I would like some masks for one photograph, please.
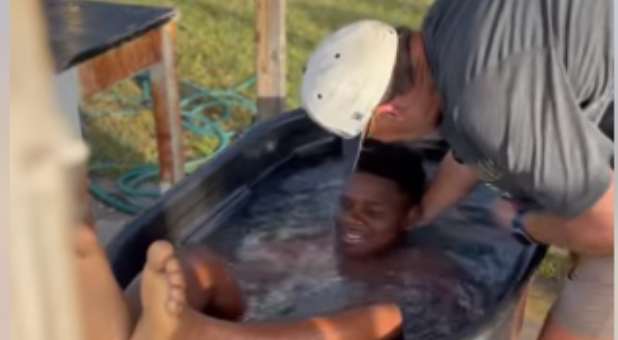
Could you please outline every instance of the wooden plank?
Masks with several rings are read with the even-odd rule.
[[[11,75],[10,82],[10,105],[9,163],[10,178],[8,191],[10,200],[9,211],[10,221],[7,227],[7,240],[10,265],[10,271],[7,276],[10,280],[11,339],[28,340],[76,340],[85,338],[81,332],[83,316],[79,311],[75,269],[74,235],[76,224],[74,217],[74,199],[71,188],[75,180],[71,170],[85,162],[87,154],[85,144],[69,136],[56,100],[52,80],[52,64],[50,59],[40,1],[16,1],[11,3],[10,17],[26,20],[10,20],[11,48],[6,51],[10,54]]]
[[[261,118],[268,118],[285,111],[286,84],[286,43],[285,22],[286,0],[256,0],[256,56],[258,107],[258,113]]]
[[[125,43],[79,65],[79,74],[81,94],[84,98],[109,87],[117,82],[132,76],[141,70],[151,66],[157,63],[161,60],[161,51],[160,47],[162,38],[160,29],[154,29],[141,36]]]
[[[151,69],[152,89],[156,127],[156,134],[159,158],[161,187],[165,190],[184,177],[184,157],[182,143],[182,135],[178,85],[175,67],[175,40],[176,26],[174,20],[160,28],[160,37],[157,54],[161,56],[161,62],[157,64]]]

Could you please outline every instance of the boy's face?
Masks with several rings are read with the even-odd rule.
[[[394,181],[374,175],[362,172],[357,172],[350,177],[344,188],[340,202],[340,209],[336,220],[337,230],[336,234],[338,245],[345,255],[360,257],[373,255],[383,251],[393,246],[406,226],[407,217],[410,207],[409,198],[402,192]]]

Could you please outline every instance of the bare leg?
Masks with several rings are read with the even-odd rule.
[[[572,330],[562,325],[554,320],[550,315],[544,324],[539,337],[540,340],[611,340],[611,337],[605,337],[603,338],[595,336],[589,336],[585,335],[577,334]]]
[[[514,319],[512,325],[511,335],[510,339],[516,340],[520,338],[522,331],[525,317],[525,313],[530,283],[528,283],[522,292],[520,300],[515,310],[515,314]]]
[[[76,245],[78,286],[81,304],[80,308],[84,324],[85,340],[129,340],[130,328],[130,321],[128,307],[121,290],[114,278],[104,252],[97,242],[95,233],[90,227],[80,226],[76,234]]]
[[[187,297],[190,304],[195,309],[203,312],[210,316],[227,320],[239,320],[242,316],[245,310],[245,303],[238,283],[231,273],[223,259],[219,257],[204,247],[191,248],[183,249],[179,251],[180,258],[187,282]],[[191,304],[191,300],[201,304],[201,308]],[[203,292],[209,287],[208,295]]]
[[[578,256],[574,269],[566,280],[558,299],[553,306],[541,332],[539,339],[544,340],[609,340],[613,338],[613,267],[614,263],[613,256],[603,257],[596,257]]]
[[[396,306],[388,304],[371,306],[343,312],[331,315],[293,322],[246,324],[217,320],[199,313],[192,309],[186,302],[186,286],[180,263],[174,256],[172,246],[166,242],[156,242],[149,249],[147,262],[143,271],[141,293],[143,304],[143,313],[131,340],[196,340],[200,339],[217,340],[238,340],[245,339],[258,340],[295,339],[299,340],[310,339],[344,339],[365,340],[392,339],[399,333],[402,321],[400,311]]]
[[[387,340],[397,338],[401,331],[402,319],[401,313],[398,307],[392,304],[379,304],[296,321],[265,322],[257,323],[235,323],[204,317],[199,321],[193,320],[191,326],[192,331],[186,339],[194,340],[203,339],[207,333],[209,340],[287,340],[291,339],[300,340]]]
[[[180,263],[186,283],[186,296],[188,305],[195,310],[217,318],[228,320],[238,320],[242,317],[245,307],[244,301],[238,284],[227,268],[223,260],[204,247],[197,247],[178,250]],[[129,286],[125,292],[134,322],[138,320],[142,309],[140,297],[141,273]]]

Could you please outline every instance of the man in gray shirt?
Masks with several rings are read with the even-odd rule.
[[[367,20],[348,25],[326,38],[310,58],[303,80],[302,101],[309,116],[321,126],[345,138],[366,135],[384,141],[414,140],[438,133],[450,143],[451,150],[444,159],[434,181],[425,194],[417,223],[426,224],[465,195],[480,181],[495,187],[514,201],[512,228],[530,241],[563,247],[575,254],[578,260],[542,331],[541,339],[610,339],[613,334],[613,245],[614,179],[612,165],[613,143],[598,127],[605,113],[613,115],[613,45],[611,0],[437,0],[427,15],[421,32],[393,28],[383,23]]]

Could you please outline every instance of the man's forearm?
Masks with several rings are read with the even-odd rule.
[[[531,213],[526,216],[524,222],[526,231],[538,242],[563,247],[579,254],[595,256],[604,256],[613,254],[614,190],[613,172],[612,180],[605,194],[587,211],[573,219],[566,219],[555,215],[543,213]]]
[[[421,222],[429,222],[445,210],[452,206],[469,193],[478,182],[478,177],[475,171],[471,168],[457,162],[453,157],[452,152],[448,152],[442,161],[435,177],[424,196],[421,204],[422,210],[422,217]]]

